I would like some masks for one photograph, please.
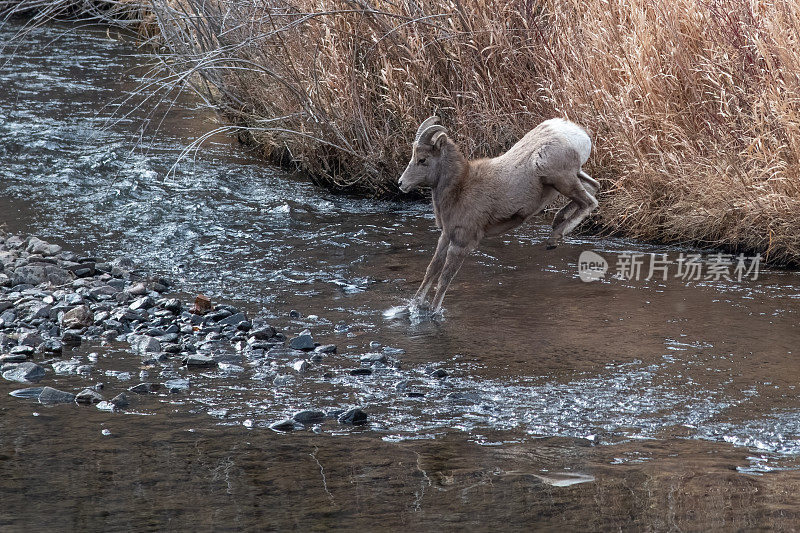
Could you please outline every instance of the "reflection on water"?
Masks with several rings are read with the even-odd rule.
[[[188,295],[200,291],[239,304],[292,334],[308,327],[320,343],[336,343],[339,351],[302,375],[282,366],[255,366],[244,360],[220,370],[197,372],[170,366],[140,369],[140,361],[115,344],[84,347],[70,354],[82,362],[97,357],[91,379],[123,391],[139,379],[190,379],[188,392],[141,397],[126,415],[69,406],[46,407],[6,395],[15,387],[1,382],[0,419],[0,525],[46,524],[55,513],[74,528],[177,528],[375,527],[374,518],[391,517],[391,524],[494,527],[574,525],[589,529],[651,525],[654,529],[781,527],[797,519],[797,458],[800,453],[796,303],[800,288],[795,272],[767,271],[757,282],[620,281],[581,283],[575,266],[579,252],[593,248],[608,258],[620,252],[666,250],[620,240],[573,239],[555,251],[544,252],[545,226],[530,226],[485,244],[469,258],[447,296],[445,320],[421,320],[401,310],[419,282],[437,239],[427,206],[360,199],[326,193],[249,157],[225,138],[214,138],[169,173],[182,149],[210,128],[208,116],[183,97],[164,120],[145,106],[105,129],[110,114],[136,105],[145,60],[134,46],[106,39],[105,30],[36,29],[4,51],[0,83],[0,213],[8,226],[103,256],[130,255],[150,269],[181,279]],[[346,430],[331,420],[288,436],[267,429],[269,424],[302,409],[340,409],[359,404],[370,414],[370,427]],[[401,363],[378,365],[371,375],[351,375],[365,354],[378,352]],[[84,376],[50,374],[46,384],[72,390],[86,384]],[[150,128],[139,137],[135,129],[150,118]],[[6,24],[2,41],[16,30]]]

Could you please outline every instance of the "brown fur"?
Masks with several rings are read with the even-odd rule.
[[[486,236],[496,236],[517,227],[530,217],[542,211],[560,193],[572,200],[556,214],[552,232],[547,241],[548,248],[554,248],[563,235],[575,228],[597,205],[594,195],[600,185],[580,169],[592,148],[587,134],[574,124],[557,119],[544,122],[528,133],[507,152],[495,158],[467,161],[457,146],[446,134],[446,130],[431,116],[420,126],[413,147],[412,158],[399,181],[401,190],[408,191],[421,186],[431,187],[436,225],[442,230],[437,247],[414,301],[422,304],[435,281],[436,293],[433,301],[434,311],[439,311],[446,291],[466,256]]]

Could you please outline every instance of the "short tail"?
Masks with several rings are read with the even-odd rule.
[[[600,183],[594,179],[582,170],[578,170],[578,177],[589,184],[597,190],[601,189],[600,188]]]

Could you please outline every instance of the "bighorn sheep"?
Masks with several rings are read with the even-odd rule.
[[[529,132],[503,155],[493,158],[468,161],[435,116],[426,119],[420,126],[413,143],[411,160],[397,183],[403,193],[421,186],[432,188],[433,207],[437,226],[441,231],[436,250],[414,299],[417,305],[423,304],[430,289],[438,281],[432,307],[435,313],[439,311],[447,289],[466,257],[478,244],[484,236],[496,236],[518,226],[530,217],[542,211],[560,193],[572,200],[555,215],[552,232],[547,240],[547,249],[555,248],[559,240],[584,220],[599,205],[594,196],[600,184],[580,169],[591,152],[591,139],[584,130],[572,122],[558,118],[545,121]]]

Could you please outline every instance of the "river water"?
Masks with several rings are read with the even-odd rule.
[[[666,282],[612,276],[616,263],[631,254],[666,253],[671,260],[698,250],[651,246],[625,240],[572,237],[555,251],[544,251],[545,224],[534,224],[485,243],[467,261],[449,291],[442,320],[420,319],[398,311],[418,285],[437,240],[430,206],[335,195],[268,165],[225,136],[216,135],[181,159],[193,141],[214,128],[213,117],[189,95],[173,95],[156,110],[139,90],[152,63],[146,52],[98,27],[49,26],[18,34],[21,25],[5,24],[0,37],[0,223],[86,254],[133,257],[144,268],[179,281],[186,299],[199,291],[263,317],[290,335],[309,327],[318,342],[337,344],[338,352],[301,375],[281,367],[267,375],[246,366],[239,372],[141,369],[140,359],[116,344],[81,347],[73,356],[97,358],[92,378],[114,391],[132,386],[140,375],[158,379],[180,372],[192,382],[189,392],[141,399],[125,414],[72,405],[47,407],[11,397],[12,383],[0,382],[0,526],[5,530],[42,529],[394,529],[402,527],[491,530],[530,527],[691,529],[796,528],[800,512],[800,416],[797,313],[800,283],[797,272],[762,269],[757,280],[686,280],[673,267]],[[342,409],[360,405],[369,415],[369,425],[349,429],[332,421],[291,433],[272,432],[267,426],[302,409]],[[580,252],[596,250],[612,264],[605,280],[583,283],[576,267]],[[352,376],[364,354],[385,350],[402,364]],[[84,377],[49,375],[46,384],[68,390],[85,387]],[[449,373],[443,380],[429,374],[437,368]]]

